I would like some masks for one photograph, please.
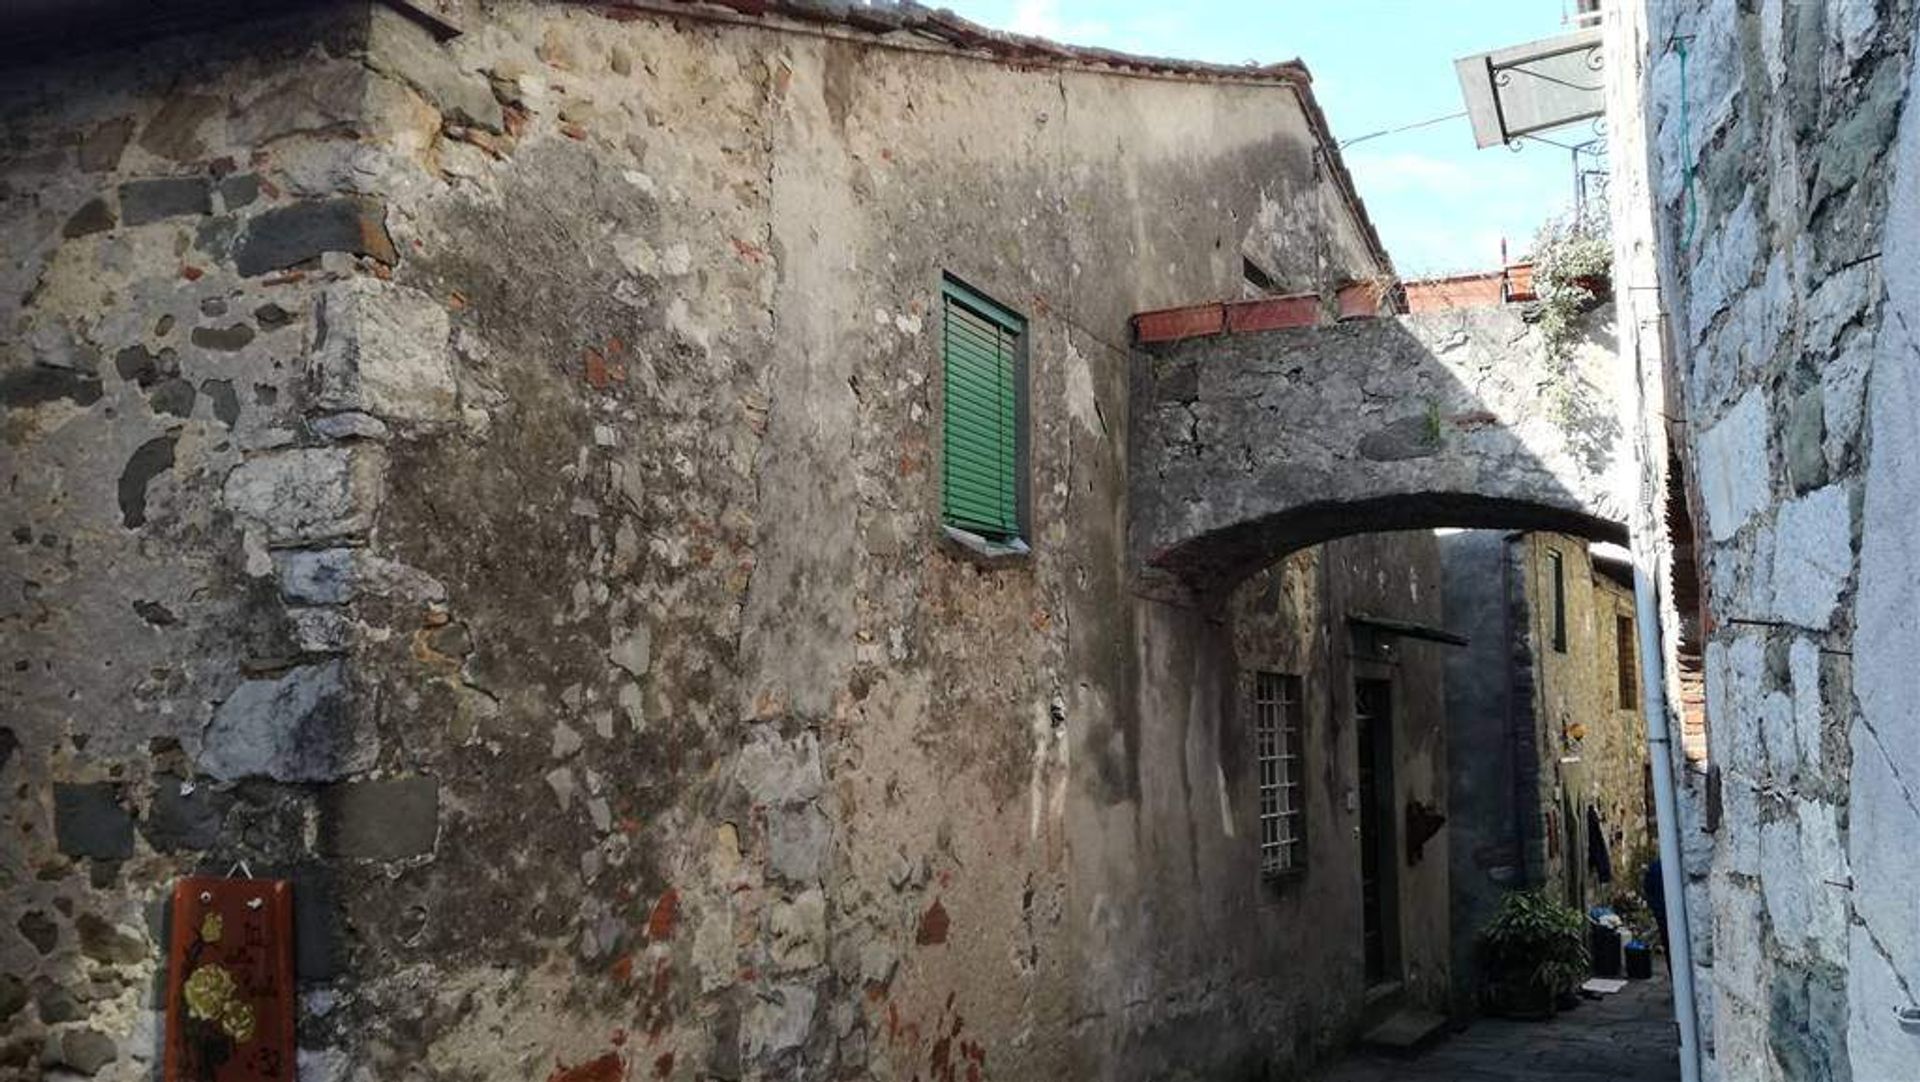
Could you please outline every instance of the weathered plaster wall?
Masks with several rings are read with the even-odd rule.
[[[1306,550],[1248,579],[1232,593],[1224,615],[1152,601],[1139,601],[1143,759],[1162,764],[1143,785],[1138,844],[1112,851],[1097,909],[1107,920],[1085,963],[1114,998],[1098,1007],[1132,1018],[1103,1077],[1205,1079],[1288,1076],[1353,1039],[1370,1015],[1363,966],[1353,681],[1361,664],[1394,683],[1398,702],[1396,808],[1415,798],[1444,812],[1446,758],[1437,697],[1441,646],[1396,642],[1384,653],[1355,643],[1347,617],[1360,612],[1438,624],[1437,554],[1430,534],[1394,534],[1345,539]],[[1261,669],[1301,676],[1305,718],[1307,867],[1277,882],[1261,879],[1251,704],[1255,672]],[[1444,1006],[1448,976],[1445,931],[1446,835],[1428,842],[1420,865],[1400,872],[1399,894],[1406,987],[1389,1005]],[[1128,896],[1142,909],[1139,921],[1126,921],[1110,907]]]
[[[1174,572],[1203,590],[1234,581],[1276,552],[1361,530],[1454,526],[1561,528],[1603,533],[1625,520],[1623,459],[1617,452],[1611,311],[1603,308],[1588,316],[1588,332],[1563,365],[1552,360],[1516,305],[1347,322],[1336,326],[1196,338],[1151,348],[1152,365],[1140,367],[1134,389],[1133,540],[1139,559]]]
[[[1447,628],[1468,638],[1468,645],[1445,654],[1445,692],[1449,770],[1450,908],[1454,1016],[1469,1016],[1478,1012],[1481,978],[1477,937],[1505,894],[1542,881],[1539,732],[1535,720],[1533,644],[1522,550],[1506,531],[1476,530],[1441,537],[1443,607]]]
[[[1391,820],[1380,828],[1390,833],[1399,897],[1398,928],[1400,940],[1398,979],[1402,986],[1402,1003],[1432,1011],[1445,1011],[1450,993],[1450,946],[1447,900],[1451,838],[1444,824],[1412,854],[1407,845],[1407,809],[1416,803],[1432,815],[1447,816],[1448,764],[1444,686],[1445,655],[1455,647],[1349,623],[1344,666],[1335,647],[1333,717],[1345,720],[1355,716],[1354,682],[1361,677],[1387,680],[1392,686],[1394,721],[1394,789]],[[1336,611],[1412,621],[1432,628],[1445,626],[1439,548],[1430,530],[1365,534],[1330,544],[1330,606]],[[1347,823],[1357,830],[1358,806],[1352,804]],[[1357,755],[1357,736],[1348,734],[1349,754]],[[1357,869],[1352,907],[1359,909]]]
[[[1726,1079],[1895,1078],[1910,1075],[1915,1037],[1895,1020],[1920,975],[1908,844],[1914,835],[1909,724],[1913,677],[1911,412],[1904,387],[1913,344],[1902,321],[1916,294],[1903,261],[1914,230],[1909,159],[1917,128],[1907,104],[1915,34],[1911,4],[1762,4],[1752,9],[1720,1],[1649,3],[1635,86],[1649,127],[1650,184],[1660,271],[1702,505],[1712,629],[1707,654],[1711,757],[1724,779],[1724,819],[1711,857],[1711,1028],[1717,1073]]]
[[[1170,929],[1216,927],[1221,896],[1251,897],[1254,857],[1225,836],[1217,794],[1198,823],[1172,802],[1186,763],[1152,750],[1181,730],[1150,710],[1158,658],[1218,639],[1185,615],[1141,615],[1125,589],[1126,318],[1134,311],[1237,290],[1243,247],[1301,289],[1377,272],[1332,186],[1317,176],[1305,122],[1290,88],[1031,68],[841,36],[502,3],[445,46],[383,8],[337,7],[324,27],[254,25],[142,51],[69,60],[7,76],[5,360],[8,653],[6,867],[4,1059],[131,1079],[153,1055],[154,902],[178,872],[231,867],[293,876],[300,901],[303,1076],[596,1077],[1146,1077],[1192,1041],[1181,1021],[1233,1011],[1288,1018],[1298,990],[1211,980],[1219,952],[1172,951]],[[1034,556],[990,571],[937,544],[937,292],[942,270],[956,273],[1031,319]],[[1229,1027],[1210,1050],[1250,1067],[1296,1056]],[[1173,864],[1234,879],[1175,892],[1148,870]],[[1277,937],[1244,956],[1278,959]]]

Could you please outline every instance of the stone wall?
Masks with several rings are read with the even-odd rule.
[[[1520,305],[1503,305],[1354,320],[1333,326],[1207,336],[1147,347],[1152,363],[1139,369],[1133,394],[1132,526],[1137,557],[1205,591],[1255,569],[1275,552],[1357,532],[1447,526],[1558,529],[1617,537],[1628,512],[1623,501],[1626,460],[1620,452],[1611,309],[1591,311],[1563,360],[1554,358]]]
[[[156,1052],[157,903],[175,875],[234,867],[293,878],[300,920],[301,1076],[322,1081],[415,1071],[438,1077],[1147,1077],[1192,1045],[1194,1018],[1261,1018],[1215,1031],[1208,1053],[1239,1065],[1292,1063],[1346,1023],[1334,1014],[1299,1047],[1268,1046],[1312,988],[1253,975],[1302,930],[1269,918],[1224,955],[1179,949],[1174,929],[1219,929],[1220,898],[1253,899],[1255,859],[1221,807],[1229,750],[1195,742],[1190,760],[1158,749],[1225,724],[1226,657],[1169,691],[1154,661],[1219,642],[1205,619],[1148,612],[1128,594],[1124,528],[1129,314],[1239,288],[1243,249],[1300,290],[1379,272],[1339,191],[1323,175],[1297,92],[1281,82],[1126,77],[877,43],[862,33],[504,3],[469,13],[465,33],[444,44],[385,8],[358,6],[9,71],[0,309],[10,557],[0,626],[13,664],[0,764],[6,778],[0,1056],[10,1067],[142,1077]],[[1030,317],[1033,557],[987,569],[938,542],[936,309],[941,272],[955,273]]]
[[[1640,892],[1640,874],[1655,842],[1653,812],[1647,801],[1645,728],[1637,683],[1631,706],[1620,705],[1616,617],[1633,615],[1633,593],[1599,569],[1586,540],[1562,534],[1471,531],[1442,537],[1448,627],[1469,637],[1470,646],[1447,657],[1446,675],[1455,851],[1452,890],[1457,1002],[1463,1012],[1475,1009],[1474,937],[1509,890],[1544,886],[1554,895],[1580,908],[1608,902],[1616,891]],[[1570,779],[1600,811],[1614,878],[1604,887],[1587,869],[1584,812],[1570,822],[1561,800]],[[1555,649],[1550,552],[1560,554],[1565,587],[1566,648]],[[1570,892],[1570,871],[1580,873],[1581,895]]]
[[[1708,584],[1707,686],[1710,757],[1722,780],[1722,818],[1712,849],[1707,929],[1694,922],[1710,966],[1710,1001],[1703,1005],[1717,1077],[1890,1079],[1910,1075],[1915,1037],[1895,1020],[1920,975],[1910,853],[1916,815],[1907,778],[1920,758],[1908,736],[1916,637],[1911,548],[1915,531],[1911,317],[1919,293],[1910,277],[1916,209],[1911,199],[1920,123],[1906,106],[1915,38],[1912,4],[1735,4],[1727,0],[1656,0],[1622,18],[1615,57],[1616,113],[1645,120],[1627,133],[1645,144],[1644,207],[1624,210],[1623,250],[1664,294],[1673,388],[1667,411],[1685,419]],[[1660,432],[1641,433],[1659,453]]]
[[[1654,836],[1645,790],[1645,727],[1637,703],[1623,708],[1618,694],[1616,616],[1632,617],[1632,594],[1598,570],[1583,538],[1534,532],[1518,542],[1518,579],[1525,594],[1527,653],[1533,662],[1532,690],[1540,784],[1538,814],[1551,816],[1559,834],[1539,856],[1541,880],[1578,908],[1604,903],[1617,889],[1639,892],[1639,874]],[[1589,866],[1585,804],[1598,807],[1614,877],[1609,885],[1600,884]],[[1565,648],[1555,646],[1551,553],[1558,554],[1565,583]],[[1569,820],[1564,801],[1572,795],[1573,819]],[[1580,883],[1578,894],[1567,885]]]

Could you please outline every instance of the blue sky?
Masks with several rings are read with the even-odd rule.
[[[1313,74],[1315,92],[1340,141],[1462,110],[1463,103],[1452,63],[1457,57],[1567,32],[1563,17],[1572,0],[1192,0],[1174,5],[1162,0],[926,0],[984,24],[1063,41],[1155,55],[1234,63],[1303,59]],[[1572,168],[1567,151],[1533,142],[1517,153],[1501,148],[1477,150],[1465,117],[1418,130],[1366,140],[1343,151],[1363,198],[1401,274],[1408,277],[1496,267],[1503,235],[1515,256],[1524,253],[1539,222],[1573,202]]]

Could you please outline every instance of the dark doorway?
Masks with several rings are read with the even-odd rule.
[[[1362,678],[1355,682],[1355,707],[1358,748],[1358,776],[1365,978],[1370,987],[1398,979],[1398,892],[1394,851],[1394,748],[1391,683],[1385,680]]]

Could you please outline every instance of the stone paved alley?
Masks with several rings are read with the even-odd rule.
[[[1361,1052],[1337,1065],[1317,1082],[1538,1082],[1676,1082],[1680,1079],[1670,988],[1664,979],[1630,983],[1621,993],[1595,1001],[1589,1000],[1547,1023],[1484,1018],[1411,1061]]]

